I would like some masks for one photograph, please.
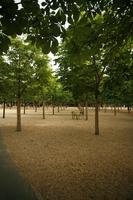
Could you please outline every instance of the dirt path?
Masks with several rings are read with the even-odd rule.
[[[1,119],[1,123],[4,139],[7,149],[18,168],[23,175],[42,196],[46,200],[126,200],[133,200],[133,115],[126,113],[119,113],[116,117],[110,112],[100,112],[100,136],[94,136],[94,112],[89,109],[89,120],[71,120],[71,111],[68,107],[68,109],[59,113],[56,112],[55,116],[51,115],[51,110],[47,110],[46,120],[42,119],[41,109],[36,113],[32,110],[27,110],[27,114],[22,116],[23,129],[22,133],[15,132],[16,118],[15,110],[8,110],[7,117],[5,120]]]

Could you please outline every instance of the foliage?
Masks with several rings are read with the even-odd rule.
[[[0,80],[1,96],[4,97],[5,95],[6,99],[7,99],[10,93],[10,97],[11,99],[11,94],[14,98],[14,99],[18,96],[28,101],[30,100],[37,95],[37,96],[41,95],[41,100],[43,95],[45,88],[48,84],[50,77],[52,77],[52,73],[50,68],[48,64],[48,57],[42,53],[40,49],[36,49],[33,45],[27,43],[27,44],[23,43],[22,40],[18,39],[12,39],[12,43],[11,46],[6,54],[2,57],[1,56],[0,64],[1,82]]]
[[[130,45],[128,45],[121,49],[120,49],[119,53],[117,53],[113,59],[108,62],[108,66],[106,70],[108,70],[106,72],[107,76],[105,77],[104,84],[104,94],[103,92],[104,99],[106,103],[120,104],[124,105],[128,104],[132,104],[132,88],[133,72],[132,65],[133,67],[132,54],[132,49]]]
[[[13,93],[11,89],[12,87],[12,81],[13,80],[9,79],[8,74],[10,70],[10,67],[8,63],[6,63],[3,57],[0,57],[0,92],[1,90],[0,96],[0,100],[2,104],[4,101],[8,102],[10,98],[10,102],[13,97]]]
[[[68,31],[68,36],[60,51],[58,62],[60,63],[59,75],[61,80],[73,93],[76,99],[83,99],[84,96],[84,101],[89,98],[94,100],[93,96],[99,95],[99,93],[102,87],[102,78],[104,74],[106,66],[104,59],[105,55],[105,50],[103,47],[103,35],[101,32],[103,21],[102,17],[98,15],[92,20],[83,15],[80,19],[75,26],[71,27]]]
[[[105,0],[101,1],[92,0],[88,1],[76,0],[72,1],[68,0],[58,0],[50,1],[52,0],[42,1],[41,6],[37,0],[23,0],[19,1],[9,0],[0,0],[0,17],[1,21],[0,26],[1,31],[0,34],[0,40],[2,45],[0,51],[4,52],[7,50],[10,43],[8,36],[13,36],[20,35],[24,33],[28,34],[28,39],[32,40],[32,43],[42,47],[43,53],[49,53],[51,50],[53,53],[57,52],[58,41],[57,38],[59,36],[63,38],[66,36],[64,26],[67,21],[72,26],[80,20],[81,13],[85,13],[87,17],[91,20],[98,14],[103,15],[104,19],[104,32],[106,32],[106,41],[110,40],[111,45],[114,47],[117,45],[120,45],[126,42],[129,37],[132,37],[132,22],[133,24],[132,14],[133,10],[132,9],[133,4],[132,0],[122,1],[114,0],[116,1],[109,1]]]

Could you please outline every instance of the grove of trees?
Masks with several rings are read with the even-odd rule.
[[[120,1],[116,0],[109,1],[105,0],[101,1],[92,0],[88,1],[76,0],[72,1],[68,0],[49,0],[43,1],[31,0],[22,0],[18,1],[10,0],[2,0],[0,4],[0,87],[1,93],[0,98],[5,107],[5,103],[9,101],[16,102],[17,108],[17,131],[21,131],[21,104],[32,101],[36,105],[39,101],[43,107],[43,117],[45,120],[45,105],[47,102],[53,104],[53,115],[55,105],[59,105],[72,102],[75,104],[81,103],[86,106],[86,119],[88,119],[87,110],[88,105],[95,105],[95,134],[99,136],[99,109],[100,105],[127,106],[129,111],[133,103],[133,12],[133,0]],[[49,64],[48,52],[50,52],[57,55],[56,63],[58,63],[59,67],[55,77]],[[24,39],[18,36],[24,34]],[[3,111],[3,117],[5,117],[5,109]]]

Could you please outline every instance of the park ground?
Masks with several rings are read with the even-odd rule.
[[[89,117],[88,121],[82,119],[76,120],[72,120],[71,115],[72,108],[68,108],[59,112],[59,114],[56,109],[55,115],[52,115],[52,108],[46,109],[46,120],[42,119],[42,111],[40,107],[36,113],[32,108],[27,108],[25,116],[22,112],[22,132],[16,132],[16,112],[15,108],[10,109],[6,109],[6,118],[0,120],[0,124],[5,145],[9,154],[20,173],[39,195],[40,199],[49,200],[133,200],[133,113],[129,113],[122,111],[115,116],[111,110],[105,112],[100,110],[100,136],[94,136],[94,110],[89,110]],[[2,117],[2,108],[0,111]]]

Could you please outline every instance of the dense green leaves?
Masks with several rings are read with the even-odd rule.
[[[51,45],[53,38],[60,36],[64,38],[64,26],[67,21],[72,26],[80,20],[82,14],[87,16],[91,21],[98,14],[103,15],[104,20],[104,32],[106,33],[106,37],[105,42],[108,42],[109,39],[111,44],[114,46],[120,46],[126,42],[129,37],[132,37],[133,31],[132,25],[133,21],[132,17],[133,15],[133,10],[132,8],[133,4],[131,0],[125,1],[106,1],[108,0],[100,1],[85,1],[77,0],[71,1],[65,0],[58,0],[50,1],[52,0],[42,1],[40,6],[38,1],[36,0],[31,1],[27,0],[23,0],[16,2],[12,0],[0,0],[0,25],[1,33],[12,36],[17,34],[19,35],[25,33],[29,34],[36,44],[42,47],[43,51],[47,53],[51,51],[56,52],[57,50],[56,45]],[[5,44],[10,45],[6,41],[5,37],[3,41],[1,37],[1,51],[5,51]],[[84,23],[82,21],[81,25]],[[95,40],[95,36],[93,39]]]
[[[32,1],[26,0],[23,0],[19,2],[3,0],[0,3],[0,12],[1,18],[0,29],[1,27],[0,39],[1,43],[0,48],[0,53],[6,52],[10,44],[10,39],[6,36],[15,36],[24,33],[28,33],[28,40],[29,40],[38,47],[42,48],[43,53],[48,54],[50,51],[55,54],[58,50],[58,36],[62,37],[66,36],[64,26],[67,21],[70,24],[68,40],[66,43],[66,48],[70,51],[66,53],[69,55],[64,63],[74,74],[77,73],[76,79],[81,80],[84,75],[87,81],[91,79],[85,70],[89,70],[91,75],[97,71],[103,76],[104,69],[115,65],[111,61],[117,59],[116,55],[120,53],[121,48],[125,48],[127,44],[132,44],[132,36],[133,10],[132,8],[133,4],[131,0],[125,1],[96,1],[80,1],[82,0],[69,1],[57,0],[53,1],[49,0],[41,2],[41,6],[37,0]],[[94,64],[93,59],[95,56],[95,63],[97,67],[93,72],[89,68]],[[70,70],[68,70],[68,76],[70,80]],[[79,71],[81,66],[83,69],[82,73]],[[78,70],[74,67],[78,64]],[[116,63],[118,69],[120,64]],[[126,63],[125,68],[128,67]],[[126,55],[124,59],[126,61]]]
[[[78,21],[74,25],[69,27],[66,39],[64,43],[60,52],[58,61],[60,65],[59,73],[60,79],[65,86],[71,90],[75,98],[79,101],[84,101],[86,100],[90,102],[93,98],[93,103],[95,103],[95,134],[99,134],[98,110],[98,106],[103,103],[116,104],[120,103],[120,100],[125,100],[122,97],[125,90],[123,86],[125,83],[127,87],[125,87],[129,92],[131,99],[131,91],[128,87],[133,82],[128,80],[131,75],[132,58],[132,42],[131,37],[124,43],[122,47],[118,44],[118,40],[113,44],[114,30],[109,29],[110,31],[109,39],[105,27],[105,20],[103,15],[95,14],[93,13],[92,17],[86,15],[86,13],[83,13]],[[113,29],[117,30],[116,25]]]
[[[10,39],[5,35],[6,34],[0,33],[0,54],[2,54],[2,53],[7,51],[9,47],[10,43]]]

